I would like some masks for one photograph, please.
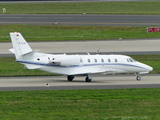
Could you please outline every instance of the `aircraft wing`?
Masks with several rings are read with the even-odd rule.
[[[66,75],[80,75],[93,74],[99,73],[110,74],[117,72],[119,71],[115,69],[102,69],[98,68],[96,69],[88,69],[78,70],[68,71],[70,72]]]

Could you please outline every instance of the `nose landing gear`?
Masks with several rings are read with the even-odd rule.
[[[137,77],[136,78],[137,81],[140,81],[141,79],[141,77],[139,73],[135,73]]]
[[[141,80],[141,76],[137,76],[136,78],[138,82],[139,81]]]

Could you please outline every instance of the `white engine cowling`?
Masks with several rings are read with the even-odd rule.
[[[77,54],[76,56],[74,55],[75,56],[71,55],[66,55],[56,58],[52,61],[53,63],[54,64],[62,66],[68,66],[79,65],[80,63],[80,58]]]

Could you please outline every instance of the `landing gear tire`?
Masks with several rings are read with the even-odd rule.
[[[85,82],[91,82],[92,79],[89,79],[87,76],[85,80],[87,81]]]
[[[140,78],[142,77],[138,76],[136,77],[137,81],[140,81],[142,79]]]
[[[68,81],[73,81],[74,77],[73,75],[70,75],[67,77]]]

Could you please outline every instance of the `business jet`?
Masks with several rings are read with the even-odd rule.
[[[31,69],[38,69],[43,71],[65,75],[67,76],[68,81],[72,81],[76,75],[82,75],[86,76],[85,82],[91,82],[92,78],[92,75],[96,73],[112,74],[127,73],[134,73],[136,74],[136,78],[138,81],[141,80],[141,74],[145,74],[148,73],[153,70],[153,68],[145,64],[139,62],[128,56],[124,55],[101,55],[99,54],[91,55],[88,53],[85,55],[77,55],[57,54],[50,54],[40,53],[37,51],[33,51],[29,45],[23,37],[20,32],[11,32],[10,35],[13,47],[13,48],[8,50],[15,54],[16,60],[18,62],[25,65],[26,68]]]

